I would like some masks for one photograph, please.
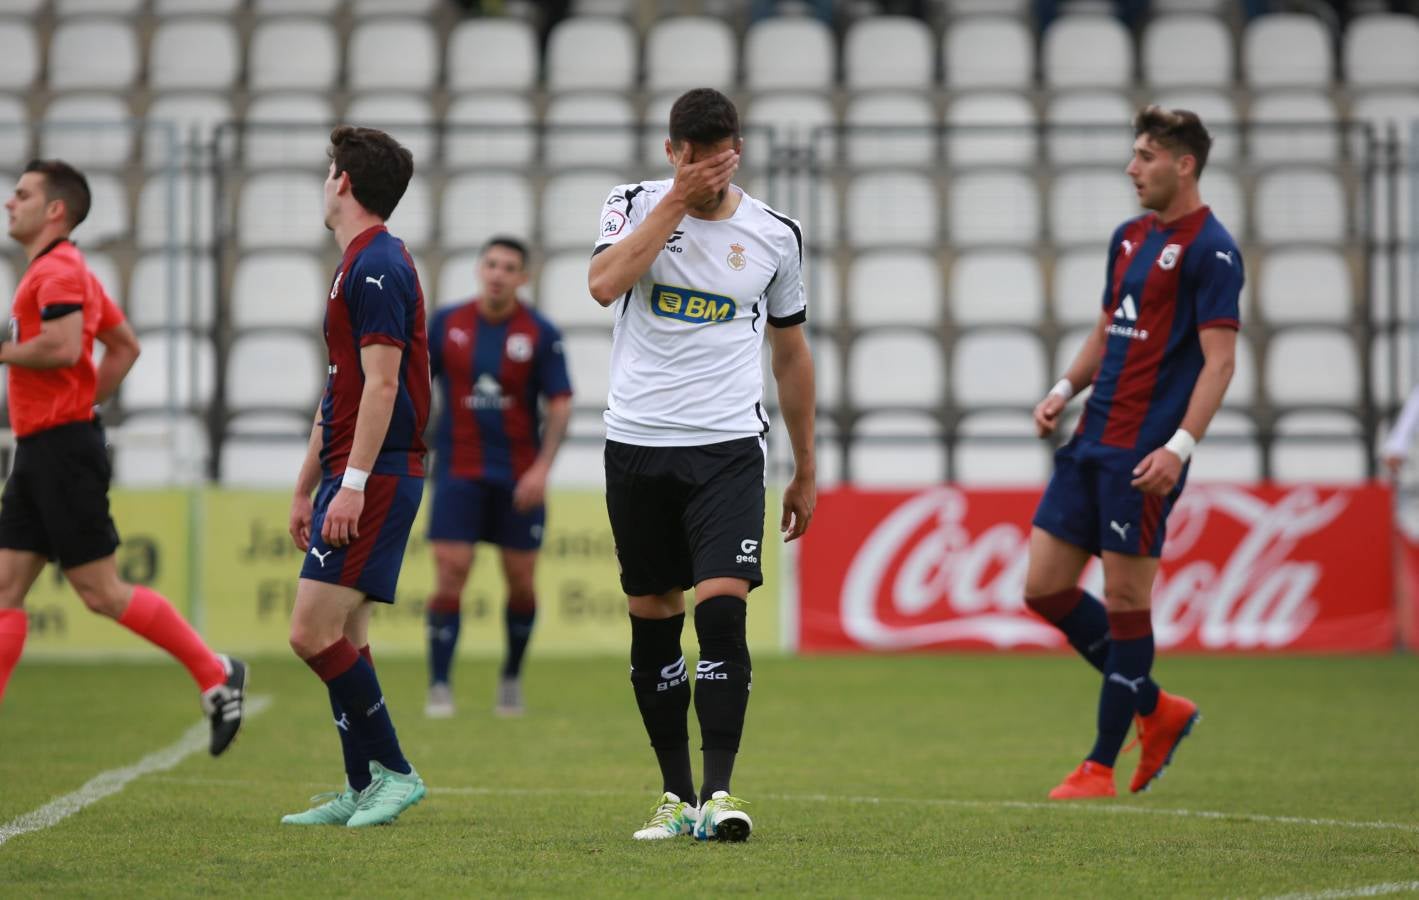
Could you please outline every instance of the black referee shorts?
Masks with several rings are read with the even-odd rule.
[[[686,590],[709,578],[728,577],[746,579],[751,590],[762,583],[761,559],[765,511],[765,447],[760,438],[746,438],[701,446],[645,447],[607,440],[605,456],[607,506],[621,570],[621,587],[631,596],[658,594],[677,589]]]
[[[59,426],[18,439],[12,471],[0,497],[0,548],[36,553],[58,562],[65,570],[111,555],[119,545],[119,536],[109,510],[108,491],[112,474],[102,427],[96,420]]]

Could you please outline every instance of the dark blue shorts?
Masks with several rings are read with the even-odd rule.
[[[1033,524],[1058,538],[1097,555],[1104,551],[1159,558],[1164,543],[1167,518],[1184,486],[1188,470],[1185,465],[1176,488],[1166,496],[1145,494],[1131,485],[1133,469],[1146,453],[1104,446],[1092,441],[1075,438],[1055,452],[1055,470],[1037,509]]]
[[[545,506],[539,506],[525,513],[517,511],[513,504],[513,488],[496,482],[445,475],[435,479],[428,538],[432,540],[457,541],[470,544],[484,542],[515,550],[537,550],[542,544],[545,522]]]
[[[374,600],[393,604],[404,555],[423,494],[423,477],[371,474],[366,484],[365,503],[358,525],[359,537],[342,548],[331,548],[319,537],[328,507],[339,490],[343,474],[324,478],[316,495],[312,525],[311,546],[305,558],[300,578],[355,588]]]

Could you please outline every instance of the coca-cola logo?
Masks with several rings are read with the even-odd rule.
[[[845,572],[839,602],[844,634],[869,649],[900,650],[957,642],[981,642],[998,648],[1062,646],[1062,634],[1024,608],[1023,596],[1028,559],[1029,522],[992,522],[973,534],[967,526],[970,495],[956,488],[940,487],[909,497],[889,512],[865,539]],[[1331,524],[1348,506],[1348,495],[1299,486],[1271,502],[1239,486],[1201,486],[1186,491],[1170,517],[1163,565],[1153,591],[1154,631],[1159,647],[1173,646],[1192,638],[1207,648],[1273,648],[1288,645],[1314,621],[1319,609],[1313,593],[1324,572],[1320,562],[1296,556],[1297,544]],[[1084,585],[1097,593],[1102,589],[1102,570],[1096,561],[1085,571]],[[1203,540],[1208,535],[1230,534],[1223,544]]]

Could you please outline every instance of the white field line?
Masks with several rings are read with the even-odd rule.
[[[96,802],[123,790],[129,783],[143,776],[172,769],[189,756],[207,748],[210,735],[210,723],[204,719],[191,727],[175,743],[145,756],[131,765],[99,773],[75,791],[61,796],[0,826],[0,846],[18,836],[49,828]],[[271,705],[271,696],[263,695],[250,698],[245,706],[245,718],[254,718]]]
[[[1000,800],[980,800],[922,797],[886,797],[815,794],[758,794],[755,799],[783,802],[812,803],[842,803],[856,805],[895,805],[962,808],[1037,810],[1067,813],[1135,814],[1223,821],[1227,820],[1280,825],[1367,830],[1386,830],[1419,834],[1419,823],[1335,819],[1137,806],[1118,804],[1039,802]],[[432,794],[472,796],[548,796],[605,797],[626,796],[626,791],[587,789],[474,787],[434,785],[428,787]],[[199,777],[165,776],[159,780],[175,783],[239,787],[251,786],[255,782]],[[302,787],[330,790],[333,783],[302,783]]]
[[[1411,892],[1419,892],[1419,880],[1408,882],[1396,882],[1377,884],[1351,888],[1332,889],[1311,893],[1302,893],[1277,896],[1271,900],[1344,900],[1344,898],[1353,898],[1372,897]]]

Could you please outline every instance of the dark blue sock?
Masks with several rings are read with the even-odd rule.
[[[1099,703],[1097,740],[1087,759],[1113,768],[1138,708],[1143,686],[1147,682],[1154,656],[1154,641],[1151,629],[1149,609],[1110,614],[1111,648],[1105,668]]]
[[[322,678],[344,712],[364,757],[378,762],[391,771],[406,774],[413,770],[402,753],[386,702],[373,667],[346,638],[341,639],[305,662]]]
[[[433,597],[428,603],[426,617],[431,683],[450,683],[452,662],[455,655],[461,624],[461,612],[458,598]]]
[[[1105,673],[1111,649],[1108,615],[1103,604],[1088,592],[1077,587],[1057,594],[1036,598],[1027,598],[1026,605],[1059,628],[1074,649],[1099,672]],[[1150,677],[1141,688],[1139,694],[1138,711],[1146,716],[1156,708],[1159,687]]]
[[[360,749],[359,743],[351,728],[349,720],[334,691],[327,685],[333,717],[341,743],[345,769],[349,786],[356,791],[362,791],[372,781],[368,768],[368,760]]]
[[[505,625],[507,654],[501,674],[507,678],[515,678],[519,676],[527,647],[532,633],[536,615],[535,603],[530,606],[524,605],[515,610],[510,603],[505,613]]]

